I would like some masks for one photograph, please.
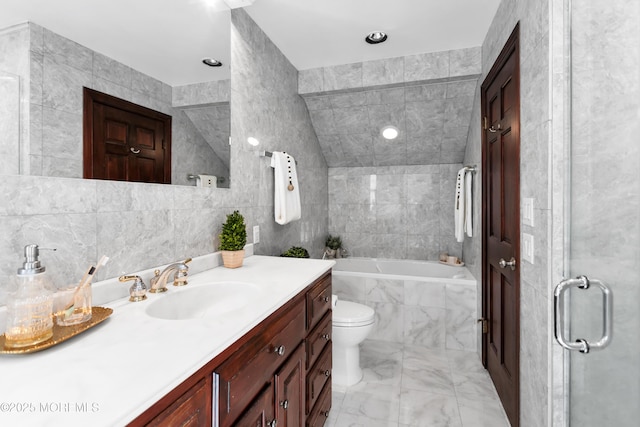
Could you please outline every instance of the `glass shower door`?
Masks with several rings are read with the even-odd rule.
[[[640,174],[640,2],[624,0],[571,0],[571,161],[569,231],[569,260],[565,274],[566,278],[587,277],[566,285],[564,307],[569,317],[565,330],[568,345],[579,350],[564,353],[569,357],[569,425],[585,427],[623,427],[640,425]],[[612,312],[607,313],[608,303],[612,303]]]

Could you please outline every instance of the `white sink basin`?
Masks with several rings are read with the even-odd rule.
[[[168,320],[179,320],[199,318],[209,314],[222,314],[241,309],[259,297],[262,291],[258,286],[249,283],[231,282],[221,282],[173,292],[169,291],[166,295],[161,295],[146,308],[147,315],[156,318]]]

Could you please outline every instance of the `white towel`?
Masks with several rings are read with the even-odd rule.
[[[465,222],[465,204],[466,200],[465,193],[465,169],[463,168],[458,171],[456,183],[454,207],[455,235],[457,242],[464,242]]]
[[[464,228],[468,237],[473,237],[473,225],[472,220],[473,212],[472,205],[473,207],[472,198],[472,180],[473,174],[471,171],[467,171],[465,175],[465,185],[464,189],[465,195],[465,219]]]
[[[271,165],[274,169],[274,218],[277,223],[283,225],[301,218],[301,210],[299,188],[298,184],[295,160],[293,157],[283,152],[273,152],[271,161]],[[290,190],[290,186],[294,187]]]

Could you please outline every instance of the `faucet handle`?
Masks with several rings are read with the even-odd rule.
[[[160,271],[161,270],[157,269],[154,272],[154,276],[151,280],[151,289],[148,291],[151,293],[159,293],[166,292],[168,289],[164,286],[160,288],[156,288],[156,284],[158,281],[160,277]]]
[[[129,288],[130,296],[129,301],[134,302],[142,301],[146,299],[146,292],[147,288],[143,281],[141,277],[136,275],[124,275],[119,277],[119,282],[125,282],[135,280],[134,284]]]
[[[174,275],[174,279],[173,284],[175,286],[183,286],[188,284],[187,275],[188,277],[188,268],[187,264],[192,261],[192,258],[188,258],[182,263],[184,264],[186,268],[182,268],[178,269]]]

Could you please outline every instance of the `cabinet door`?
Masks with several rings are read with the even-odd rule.
[[[163,426],[170,427],[178,426],[187,427],[198,427],[211,426],[211,381],[208,379],[202,379],[171,405],[153,419],[146,425],[157,427]]]
[[[275,375],[276,389],[276,418],[278,421],[278,427],[302,427],[304,423],[305,373],[304,365],[305,357],[305,348],[302,343]]]
[[[263,390],[252,402],[245,412],[238,418],[234,424],[235,426],[260,427],[268,427],[275,426],[274,395],[274,388],[273,383],[268,383]]]

